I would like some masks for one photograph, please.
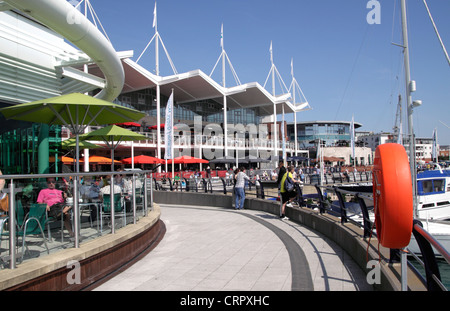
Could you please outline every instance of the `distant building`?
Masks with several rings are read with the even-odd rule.
[[[450,145],[441,145],[439,149],[439,157],[443,159],[444,160],[450,160]]]
[[[378,145],[390,142],[392,139],[392,134],[387,132],[377,133],[369,132],[371,133],[365,133],[361,135],[357,135],[358,139],[358,141],[363,142],[365,146],[369,148],[373,151],[375,151]]]
[[[317,148],[319,140],[323,143],[323,154],[325,158],[331,157],[336,158],[340,158],[345,161],[339,164],[348,165],[353,165],[351,145],[351,121],[307,121],[307,122],[297,122],[297,138],[299,148],[308,150],[311,158],[317,158]],[[359,143],[356,131],[355,134],[355,161],[357,165],[368,165],[373,163],[373,154],[371,149]],[[295,140],[294,123],[287,123],[287,134],[290,141]],[[355,122],[355,129],[361,128],[362,124]],[[339,162],[333,162],[334,166]]]

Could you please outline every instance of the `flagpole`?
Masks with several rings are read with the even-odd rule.
[[[277,152],[277,119],[276,108],[276,104],[274,101],[273,105],[274,115],[273,114],[274,119],[273,126],[274,124],[274,128],[272,132],[274,133],[273,142],[274,140],[274,158],[278,155]],[[269,48],[270,54],[271,67],[272,75],[272,95],[275,96],[275,76],[273,57],[273,55],[272,40],[270,44],[270,50]]]
[[[351,152],[353,160],[354,168],[355,170],[356,168],[356,163],[355,146],[355,130],[354,121],[354,117],[352,114],[351,131]]]
[[[298,147],[297,128],[297,113],[298,112],[294,111],[294,131],[295,141],[294,139],[295,156],[299,155],[298,154]],[[295,81],[293,63],[293,59],[291,59],[291,73],[293,81],[292,87],[293,97],[293,102],[294,108],[296,104],[295,85]]]
[[[155,0],[154,15],[153,26],[155,29],[155,34],[156,38],[155,45],[155,53],[156,71],[156,75],[159,76],[159,35],[157,27],[157,4]]]
[[[224,156],[228,156],[228,141],[227,137],[228,133],[227,118],[227,98],[225,94],[224,94],[223,98],[224,104],[223,102],[224,116]],[[225,89],[226,85],[226,71],[224,42],[223,24],[222,23],[221,30],[221,38],[222,58],[222,78],[223,86]],[[237,150],[236,148],[236,158],[238,157]],[[226,166],[228,167],[228,163]]]
[[[171,147],[172,163],[172,176],[173,180],[175,176],[174,173],[174,164],[175,166],[174,159],[174,150],[173,146],[174,142],[174,137],[173,133],[174,125],[173,121],[174,119],[174,102],[173,97],[174,93],[174,89],[172,87],[172,109],[171,122],[170,126],[172,127],[171,132],[171,144],[170,149]]]

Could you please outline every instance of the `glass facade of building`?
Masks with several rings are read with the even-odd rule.
[[[218,102],[213,99],[207,99],[187,103],[179,104],[175,101],[174,106],[174,119],[176,124],[178,120],[194,120],[194,116],[201,116],[203,122],[222,124],[224,120],[223,107],[222,103]],[[157,112],[157,104],[156,89],[149,88],[119,95],[115,103],[138,110],[145,113],[150,116],[156,116]],[[256,106],[256,108],[247,109],[245,108],[230,110],[227,113],[228,124],[244,124],[242,125],[253,124],[257,125],[260,123],[259,110]],[[161,105],[160,110],[162,121],[165,116],[165,106],[169,98],[161,94]]]
[[[34,174],[38,173],[38,147],[41,142],[48,143],[49,157],[57,160],[50,161],[47,173],[59,173],[62,171],[61,162],[58,162],[58,155],[60,158],[63,154],[61,150],[61,126],[53,125],[48,127],[48,135],[42,136],[42,127],[46,127],[46,125],[35,123],[27,128],[19,128],[5,132],[0,135],[0,166],[3,174]]]
[[[300,149],[309,149],[315,146],[317,144],[311,142],[319,139],[325,142],[325,146],[329,147],[334,146],[347,146],[351,140],[350,127],[350,122],[322,122],[319,121],[315,122],[305,122],[297,124],[297,138]],[[294,124],[288,124],[288,134],[291,141],[295,140]]]

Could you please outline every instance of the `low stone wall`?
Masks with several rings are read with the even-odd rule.
[[[381,261],[381,277],[380,284],[373,285],[376,290],[391,291],[397,291],[401,290],[400,277],[400,264],[396,263],[392,264],[389,263],[389,250],[382,247],[378,242],[376,238],[372,238],[368,247],[368,240],[363,238],[363,230],[355,225],[349,223],[342,225],[339,218],[333,216],[328,214],[322,214],[308,208],[286,208],[285,214],[290,220],[303,225],[327,237],[342,247],[360,267],[364,272],[369,273],[371,269],[367,269],[367,262],[372,260]],[[232,209],[232,196],[221,194],[210,194],[187,192],[154,191],[154,201],[158,203],[186,205],[193,205],[212,206]],[[280,215],[280,205],[279,201],[250,198],[247,196],[245,201],[244,208],[246,209],[262,211],[276,215]],[[411,290],[426,290],[411,271],[408,271],[408,284]]]
[[[69,291],[89,290],[99,285],[146,254],[154,248],[165,235],[165,225],[160,219],[160,210],[158,205],[154,203],[154,207],[147,217],[140,218],[138,222],[117,230],[115,234],[109,234],[81,244],[79,248],[71,248],[25,262],[21,264],[15,269],[4,269],[0,271],[0,290]],[[76,261],[79,265],[79,282],[68,281],[68,276],[73,273],[74,266],[67,266],[70,261]]]

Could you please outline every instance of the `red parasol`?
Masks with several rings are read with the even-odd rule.
[[[155,157],[143,155],[139,155],[134,157],[134,164],[160,164],[165,162],[165,161]],[[133,158],[130,157],[130,158],[123,159],[122,162],[124,164],[131,164],[133,159]]]

